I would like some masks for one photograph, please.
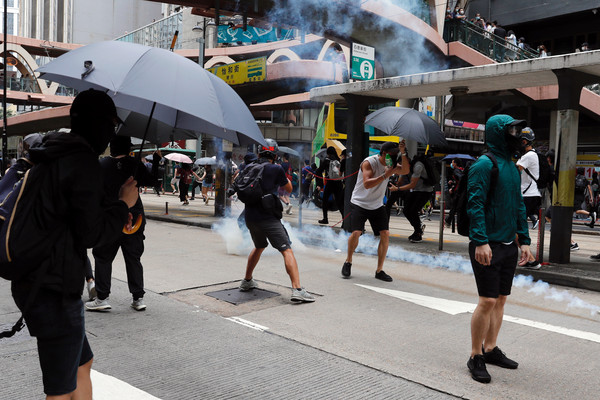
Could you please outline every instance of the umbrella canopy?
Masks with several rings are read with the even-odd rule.
[[[184,163],[188,164],[192,164],[193,161],[187,156],[183,154],[177,153],[172,153],[165,156],[165,158],[172,161]]]
[[[477,160],[472,156],[467,154],[449,154],[442,158],[442,160],[462,159],[473,161]]]
[[[267,144],[246,104],[228,84],[192,61],[173,52],[157,48],[119,41],[107,41],[92,44],[70,51],[36,70],[41,78],[58,82],[80,91],[92,88],[106,91],[113,99],[117,107],[151,117],[171,127],[207,134],[229,140],[236,144]]]
[[[216,157],[212,156],[214,157],[203,157],[198,159],[193,163],[196,165],[217,165],[217,162]]]
[[[297,151],[285,146],[278,146],[278,151],[282,153],[289,154],[293,156],[300,157],[300,153]]]
[[[121,108],[117,108],[117,113],[119,117],[125,123],[119,127],[116,135],[133,137],[143,139],[148,142],[158,145],[175,140],[194,139],[198,139],[198,132],[186,129],[175,128],[163,122],[157,120],[152,118],[148,126],[148,116],[126,110]],[[148,128],[146,131],[146,125]]]
[[[408,108],[389,106],[376,111],[367,116],[364,124],[372,126],[388,134],[414,140],[423,144],[447,146],[448,144],[443,134],[438,125],[433,119],[422,113],[416,110]]]

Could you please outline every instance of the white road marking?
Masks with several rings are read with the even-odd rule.
[[[357,284],[355,285],[383,294],[416,304],[425,307],[453,315],[464,313],[472,313],[477,305],[475,304],[427,296],[406,292]],[[600,343],[600,335],[595,333],[577,330],[526,319],[504,315],[504,320],[510,322],[543,330],[594,342]]]
[[[129,384],[114,377],[92,370],[91,375],[93,391],[93,400],[113,400],[117,399],[140,400],[161,400]]]
[[[269,328],[243,319],[238,317],[228,317],[230,318],[225,318],[225,319],[242,325],[262,332],[268,330]]]

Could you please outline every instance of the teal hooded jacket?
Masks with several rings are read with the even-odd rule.
[[[514,120],[511,116],[499,114],[492,117],[486,122],[485,135],[486,143],[490,151],[496,157],[499,173],[496,181],[495,188],[491,189],[490,184],[493,164],[489,157],[483,155],[469,168],[467,189],[468,193],[468,200],[467,211],[470,222],[470,240],[477,246],[493,242],[501,242],[506,243],[514,241],[517,233],[520,245],[529,245],[531,241],[529,235],[525,208],[520,188],[520,174],[510,154],[505,135],[507,128]],[[492,196],[488,203],[488,195]]]

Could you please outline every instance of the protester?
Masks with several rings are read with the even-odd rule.
[[[383,271],[383,267],[389,244],[389,221],[383,201],[389,179],[393,174],[404,175],[410,171],[410,163],[407,157],[405,141],[399,144],[394,142],[385,142],[382,146],[379,154],[368,157],[361,163],[357,179],[350,202],[350,226],[351,234],[348,240],[347,256],[341,271],[343,277],[349,278],[351,274],[352,257],[364,229],[365,223],[368,219],[375,236],[380,236],[380,241],[378,247],[378,258],[375,278],[389,282],[394,279]],[[397,165],[398,152],[402,156],[401,165]]]
[[[85,309],[92,311],[111,310],[109,302],[112,272],[112,264],[119,249],[121,249],[125,262],[128,286],[132,297],[131,307],[138,311],[144,310],[146,306],[143,301],[144,292],[143,273],[143,267],[140,260],[144,250],[144,228],[146,223],[142,201],[139,197],[134,206],[129,210],[134,221],[141,217],[141,224],[135,233],[121,233],[117,238],[106,244],[94,247],[93,252],[94,259],[97,297],[94,301],[85,302]],[[160,156],[154,154],[152,172],[148,171],[139,160],[129,155],[131,148],[131,142],[129,137],[117,136],[110,142],[110,156],[99,160],[103,173],[104,191],[106,200],[113,201],[118,198],[119,189],[129,176],[134,176],[140,185],[153,185],[156,180],[156,175]]]
[[[189,205],[188,197],[188,193],[190,185],[194,179],[201,179],[192,169],[192,165],[188,163],[183,163],[180,169],[180,189],[179,198],[183,205]]]
[[[457,203],[458,198],[457,197],[458,193],[457,191],[460,181],[463,177],[464,173],[464,169],[461,165],[460,159],[454,158],[451,162],[450,166],[451,170],[451,175],[450,173],[447,184],[449,197],[450,201],[450,208],[448,214],[445,219],[445,226],[450,227],[456,213]]]
[[[97,157],[103,153],[120,122],[112,99],[102,91],[88,90],[78,94],[70,109],[71,133],[51,133],[46,135],[41,145],[30,149],[31,161],[51,171],[41,190],[48,218],[52,219],[61,245],[53,247],[51,256],[42,261],[37,273],[33,273],[21,280],[12,282],[12,296],[22,312],[40,270],[45,272],[39,292],[24,314],[30,334],[37,338],[38,351],[45,394],[49,397],[56,396],[92,400],[92,389],[90,375],[93,355],[86,336],[81,296],[86,273],[87,249],[112,240],[120,234],[124,224],[128,223],[128,208],[134,205],[139,196],[136,182],[131,178],[125,181],[115,202],[103,202],[102,177]]]
[[[526,208],[527,217],[532,221],[532,229],[536,229],[539,222],[539,210],[541,206],[541,195],[536,182],[540,177],[540,167],[538,157],[533,145],[535,138],[535,134],[531,128],[525,127],[520,134],[521,146],[518,152],[522,154],[516,164],[521,172],[521,190]]]
[[[297,262],[294,255],[288,233],[280,221],[282,214],[282,207],[277,195],[278,188],[283,187],[287,192],[291,191],[291,182],[287,178],[282,167],[274,163],[276,155],[273,151],[263,148],[259,154],[260,159],[258,162],[264,164],[261,183],[263,198],[258,204],[245,203],[245,222],[255,246],[248,257],[245,276],[240,285],[240,291],[246,291],[255,289],[259,286],[253,278],[253,272],[260,259],[262,253],[268,245],[267,239],[275,249],[279,250],[283,257],[286,271],[290,278],[292,287],[291,302],[311,302],[315,301],[314,297],[301,286]]]
[[[313,171],[309,164],[310,164],[310,160],[306,159],[304,162],[304,166],[301,171],[301,177],[300,196],[299,205],[300,207],[305,200],[310,201],[310,187],[315,171]]]
[[[429,177],[425,165],[425,155],[419,157],[415,157],[411,163],[411,178],[409,183],[398,188],[402,191],[410,191],[407,196],[403,211],[405,216],[412,226],[414,231],[408,238],[411,243],[417,243],[421,242],[425,227],[421,222],[419,214],[425,205],[432,197],[434,187],[426,182]]]
[[[479,296],[479,300],[471,320],[471,353],[467,365],[474,380],[488,384],[492,379],[486,369],[486,364],[493,364],[504,368],[517,369],[518,363],[508,358],[497,346],[498,335],[502,323],[505,303],[511,291],[512,282],[518,259],[520,265],[525,264],[530,256],[530,243],[524,203],[521,195],[519,174],[511,159],[520,144],[519,134],[524,121],[515,120],[507,115],[496,115],[487,120],[485,132],[486,143],[497,162],[498,173],[495,182],[491,183],[493,164],[489,156],[481,156],[470,168],[468,176],[468,214],[470,222],[470,234],[469,253]],[[519,245],[521,249],[521,256],[519,261],[518,250]]]
[[[285,205],[285,211],[287,215],[292,214],[292,206],[290,202],[290,195],[292,190],[287,191],[284,187],[280,187],[278,192],[279,198]],[[289,157],[286,153],[283,156],[283,162],[280,164],[286,174],[286,178],[291,181],[292,175],[291,167],[289,161]]]
[[[328,208],[330,196],[333,196],[340,214],[344,219],[344,187],[341,179],[341,163],[334,146],[329,146],[326,151],[326,157],[321,163],[315,174],[321,176],[325,176],[324,182],[325,186],[323,192],[323,204],[322,209],[323,215],[323,219],[318,221],[319,224],[328,224]]]

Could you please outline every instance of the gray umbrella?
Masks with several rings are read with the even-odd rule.
[[[398,136],[407,139],[411,139],[423,144],[446,146],[448,145],[443,133],[438,125],[433,119],[422,113],[416,110],[408,108],[389,106],[376,111],[367,116],[364,124],[372,126],[392,136]]]
[[[174,128],[202,133],[226,139],[236,144],[267,144],[246,104],[228,84],[192,61],[170,51],[119,41],[106,41],[92,44],[70,51],[36,70],[42,78],[58,82],[80,91],[92,88],[106,91],[113,99],[117,107],[150,117]],[[139,128],[145,131],[145,125]]]
[[[281,153],[288,154],[293,156],[300,157],[300,153],[297,151],[285,146],[278,146],[278,151]]]

